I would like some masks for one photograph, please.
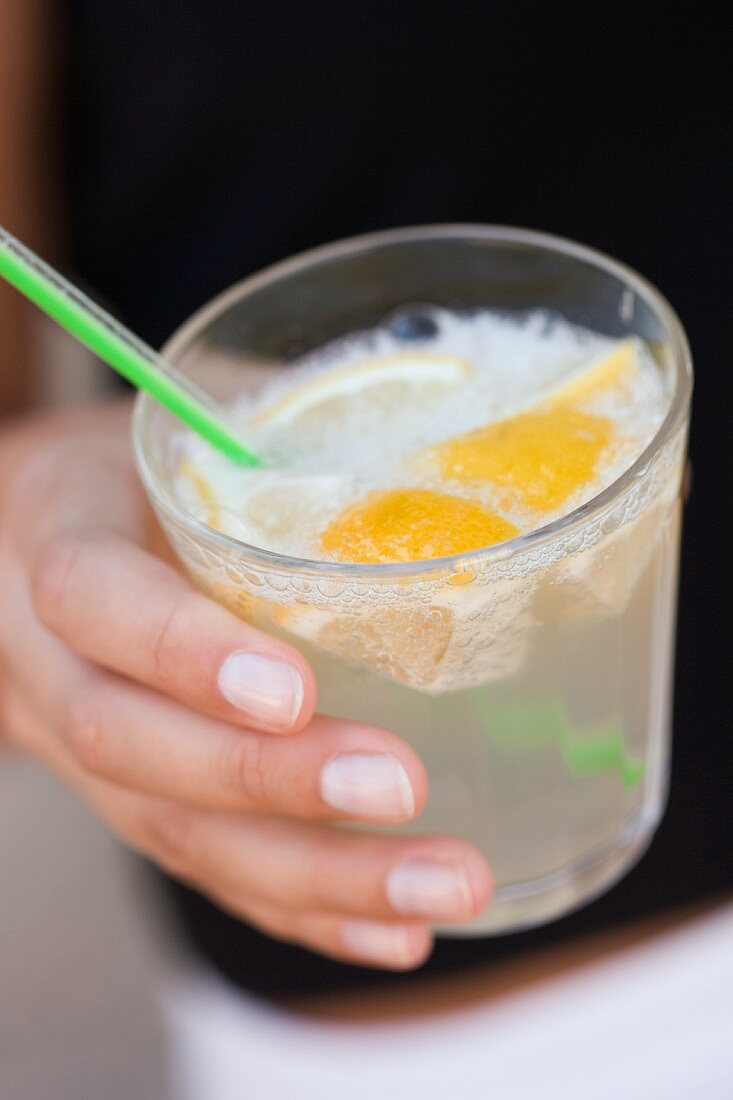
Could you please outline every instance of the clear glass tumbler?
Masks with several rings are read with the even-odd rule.
[[[139,397],[133,430],[137,464],[154,507],[181,562],[197,585],[245,618],[301,647],[316,669],[320,711],[391,728],[412,744],[425,762],[431,782],[428,807],[410,830],[461,836],[484,850],[494,871],[497,889],[491,906],[473,924],[439,929],[450,934],[501,933],[547,922],[609,888],[644,852],[663,812],[667,781],[681,483],[691,389],[691,361],[682,326],[665,300],[635,272],[592,250],[546,234],[501,227],[457,225],[382,232],[320,248],[270,268],[222,294],[188,321],[165,346],[166,356],[221,399],[261,384],[306,353],[345,334],[377,325],[412,302],[453,309],[548,310],[611,337],[640,336],[652,351],[669,398],[669,412],[654,439],[626,473],[598,496],[559,521],[498,546],[445,559],[393,565],[351,565],[295,559],[251,546],[212,529],[180,507],[173,490],[179,453],[180,425],[146,396]]]

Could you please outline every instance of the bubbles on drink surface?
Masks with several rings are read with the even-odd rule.
[[[252,399],[237,401],[234,411],[252,445],[276,458],[272,469],[239,471],[195,438],[188,439],[177,488],[184,504],[207,523],[246,542],[295,557],[350,562],[422,560],[484,548],[551,522],[592,498],[628,468],[654,435],[668,407],[662,376],[645,344],[635,339],[619,341],[580,328],[546,312],[518,316],[486,311],[459,313],[415,305],[394,312],[380,328],[351,335],[309,354]]]
[[[354,564],[385,564],[445,558],[503,543],[563,516],[611,484],[649,444],[670,404],[661,372],[642,341],[609,339],[544,313],[515,316],[482,311],[461,314],[419,306],[391,315],[380,328],[346,337],[309,354],[258,393],[238,400],[233,409],[253,447],[276,458],[270,469],[238,470],[195,437],[184,438],[176,488],[180,501],[203,522],[244,542],[296,558]],[[423,692],[441,694],[512,679],[528,668],[549,620],[605,624],[623,613],[654,552],[667,498],[625,511],[613,532],[580,530],[573,548],[523,553],[485,566],[480,555],[417,581],[371,586],[369,580],[307,582],[239,566],[234,553],[225,573],[197,563],[190,567],[211,595],[263,628],[283,633],[323,654]]]

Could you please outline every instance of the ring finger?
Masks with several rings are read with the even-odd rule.
[[[203,888],[225,890],[230,897],[251,898],[300,912],[331,912],[383,920],[403,918],[441,922],[466,921],[479,913],[488,902],[491,891],[491,875],[481,853],[462,841],[438,837],[401,837],[344,831],[327,826],[268,817],[238,818],[232,815],[193,813],[171,806],[152,815],[147,828],[148,840],[172,868],[183,867]]]

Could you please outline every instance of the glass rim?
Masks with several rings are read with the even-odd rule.
[[[251,293],[318,263],[382,245],[453,237],[533,246],[589,263],[617,277],[640,296],[663,323],[669,338],[675,375],[674,391],[667,414],[647,446],[629,467],[595,496],[558,519],[501,543],[453,555],[410,562],[380,563],[345,563],[297,557],[262,548],[212,528],[184,509],[162,479],[158,478],[146,450],[145,440],[150,416],[158,406],[154,399],[140,390],[136,398],[132,422],[133,452],[139,475],[154,505],[187,531],[193,541],[212,543],[222,550],[239,552],[254,564],[296,573],[354,580],[428,580],[437,574],[463,572],[510,558],[586,524],[621,495],[630,484],[644,475],[668,440],[672,438],[687,416],[692,392],[692,359],[684,328],[672,305],[650,282],[632,268],[598,250],[555,234],[517,227],[463,223],[446,223],[384,230],[337,240],[302,252],[268,266],[225,289],[193,313],[165,342],[161,354],[172,359],[226,310]]]

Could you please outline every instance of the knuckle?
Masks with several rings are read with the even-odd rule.
[[[308,941],[309,920],[305,915],[293,909],[285,908],[275,905],[264,905],[256,903],[252,905],[240,906],[240,910],[246,908],[245,917],[269,935],[281,940],[304,944]]]
[[[167,803],[153,806],[146,813],[144,831],[147,840],[159,857],[178,870],[188,867],[193,863],[196,850],[196,816],[189,810],[179,804]]]
[[[259,738],[242,736],[234,739],[222,750],[218,763],[218,777],[224,786],[230,789],[256,807],[261,808],[268,806],[272,800],[272,778],[268,767],[266,748]]]
[[[151,650],[152,654],[152,667],[157,681],[167,683],[180,677],[183,656],[181,644],[181,638],[188,640],[190,635],[185,602],[175,601],[164,613],[154,627]]]
[[[20,693],[14,689],[8,676],[4,674],[0,665],[0,728],[6,740],[6,745],[28,750],[37,742],[40,725],[26,705]],[[2,746],[0,742],[0,756],[2,751]]]
[[[217,905],[270,936],[279,939],[287,939],[289,918],[284,911],[249,894],[213,887],[207,891]]]
[[[284,935],[293,940],[305,944],[317,942],[323,938],[316,935],[318,923],[310,913],[292,910],[283,915]]]
[[[41,620],[47,625],[52,627],[62,615],[72,593],[76,577],[85,553],[86,542],[78,532],[64,532],[53,536],[46,542],[41,551],[31,578],[31,590],[34,607]]]
[[[16,439],[14,448],[12,437],[13,428],[4,436],[2,457],[3,475],[8,469],[9,477],[4,481],[2,497],[3,518],[8,520],[13,527],[17,527],[16,537],[27,529],[28,499],[45,501],[53,481],[54,471],[58,472],[59,466],[48,444],[37,441],[35,446],[27,448],[20,439]]]
[[[99,686],[92,680],[85,680],[76,685],[71,692],[67,703],[65,719],[62,731],[62,737],[75,759],[86,771],[100,775],[109,775],[114,769],[114,748],[113,737],[102,721],[103,708],[99,702]]]
[[[284,941],[298,945],[312,948],[317,945],[316,938],[313,934],[310,922],[306,916],[293,911],[279,911],[276,915],[272,913],[264,923],[266,932]]]
[[[312,860],[309,870],[307,882],[307,892],[313,905],[329,909],[333,906],[335,897],[339,896],[343,893],[344,897],[354,897],[351,891],[345,888],[346,884],[342,881],[343,873],[334,863],[333,859],[329,858],[326,853]]]

